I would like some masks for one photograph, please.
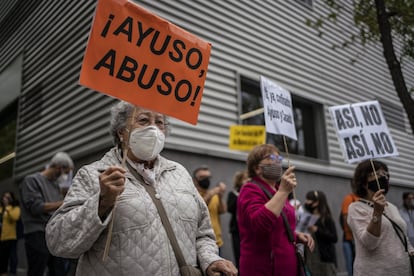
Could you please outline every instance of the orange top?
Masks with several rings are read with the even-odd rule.
[[[360,198],[359,197],[352,193],[350,193],[345,196],[343,201],[341,211],[343,222],[344,239],[347,240],[353,240],[353,237],[352,232],[346,221],[346,217],[348,213],[348,208],[351,203],[358,200]]]

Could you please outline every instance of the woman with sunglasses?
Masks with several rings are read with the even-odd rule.
[[[241,276],[274,276],[278,275],[289,276],[298,276],[298,265],[295,244],[301,242],[313,250],[314,244],[312,237],[308,234],[300,233],[295,233],[295,209],[288,203],[288,196],[296,187],[297,183],[293,167],[288,168],[283,174],[282,165],[282,158],[278,150],[274,145],[264,144],[255,147],[249,154],[247,160],[247,170],[251,180],[242,187],[238,200],[237,216],[241,242],[241,252],[239,270]],[[288,237],[290,232],[292,236]]]
[[[354,276],[371,275],[403,276],[410,275],[411,270],[410,265],[409,254],[413,254],[414,249],[407,238],[407,228],[406,224],[400,215],[397,207],[386,200],[385,196],[389,189],[389,174],[387,165],[382,162],[366,160],[362,162],[356,167],[353,179],[356,190],[356,194],[361,198],[349,206],[347,221],[353,233],[354,237],[356,253],[354,264]]]

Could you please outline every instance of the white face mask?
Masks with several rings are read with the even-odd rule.
[[[67,174],[63,174],[57,179],[58,183],[61,188],[69,188],[71,186],[72,182],[73,175],[73,171],[69,171],[69,173]]]
[[[137,128],[132,131],[129,140],[129,146],[132,152],[137,158],[141,160],[148,161],[155,159],[162,150],[164,146],[165,136],[163,132],[159,128],[155,126],[150,126],[142,128]]]
[[[64,183],[68,181],[69,178],[68,174],[66,174],[62,173],[57,179],[56,181],[60,186]]]

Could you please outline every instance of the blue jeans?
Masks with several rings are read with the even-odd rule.
[[[354,253],[354,246],[352,242],[352,241],[343,240],[343,251],[345,259],[345,262],[346,268],[348,272],[348,276],[352,276],[353,274],[353,269]]]

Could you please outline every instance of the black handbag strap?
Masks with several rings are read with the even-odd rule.
[[[403,231],[397,223],[396,223],[390,218],[385,214],[383,212],[383,214],[391,223],[398,237],[402,243],[404,247],[406,252],[408,252],[408,243],[405,235]]]
[[[408,244],[407,239],[405,235],[403,230],[400,227],[400,226],[384,213],[382,215],[388,219],[392,225],[393,228],[398,237],[402,243],[406,252],[408,252]],[[359,201],[366,204],[371,207],[373,208],[373,204],[372,203],[365,200],[361,200],[361,198]]]
[[[290,242],[295,245],[294,235],[293,234],[286,216],[285,212],[282,209],[281,214],[288,238],[289,242]],[[256,184],[257,186],[261,188],[261,189],[266,195],[269,199],[270,200],[273,196],[262,184],[253,180],[252,179],[252,183]]]
[[[169,239],[175,255],[179,268],[187,265],[186,261],[180,248],[174,232],[162,203],[160,199],[156,197],[156,193],[154,185],[149,185],[145,184],[142,185],[150,196],[157,209],[162,223]],[[127,167],[134,177],[143,181],[144,183],[142,176],[140,175],[126,162]]]

